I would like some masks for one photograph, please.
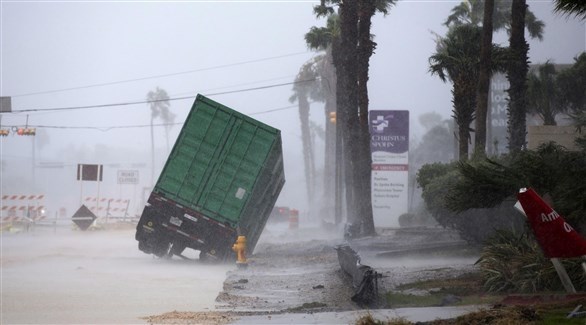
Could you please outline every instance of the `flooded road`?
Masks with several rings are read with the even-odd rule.
[[[171,311],[203,311],[213,309],[215,299],[229,270],[234,269],[235,265],[210,265],[178,259],[164,260],[154,258],[139,251],[134,236],[134,229],[83,232],[66,227],[39,227],[27,233],[1,233],[1,300],[0,323],[5,324],[25,323],[30,324],[47,324],[146,323],[141,317]]]

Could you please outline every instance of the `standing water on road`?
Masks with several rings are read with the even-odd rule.
[[[37,227],[34,231],[18,233],[1,233],[1,297],[0,323],[56,324],[145,323],[141,317],[175,310],[182,311],[201,311],[213,309],[215,299],[222,286],[227,271],[236,267],[231,264],[215,265],[203,264],[198,261],[174,259],[168,260],[150,257],[139,251],[134,237],[135,229],[90,231],[83,232],[66,227]]]

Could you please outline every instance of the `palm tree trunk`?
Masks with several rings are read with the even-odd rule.
[[[306,191],[309,208],[313,208],[313,186],[312,188],[313,180],[311,166],[311,160],[312,150],[309,125],[309,103],[307,98],[305,94],[299,94],[298,98],[299,108],[299,114],[301,127],[301,131],[303,151],[304,165],[306,185]]]
[[[370,148],[370,132],[368,120],[368,111],[369,103],[367,83],[369,78],[369,60],[373,53],[377,44],[372,41],[370,32],[371,26],[371,18],[375,13],[375,6],[374,1],[359,1],[358,46],[357,50],[358,60],[357,82],[358,96],[358,121],[359,125],[358,130],[359,134],[356,161],[358,166],[355,175],[355,180],[359,195],[357,199],[359,217],[363,224],[362,235],[366,236],[375,234],[375,231],[372,208],[371,189],[371,174],[372,158]]]
[[[324,219],[333,220],[337,225],[339,222],[336,212],[330,208],[336,207],[335,194],[337,186],[336,181],[336,131],[335,129],[337,124],[330,122],[330,113],[336,112],[336,97],[335,84],[336,76],[333,61],[332,46],[329,46],[326,52],[323,69],[324,73],[325,113],[325,146],[324,169],[324,208]]]
[[[329,121],[330,112],[335,112],[335,104],[332,100],[331,95],[327,94],[326,96],[325,111],[326,116],[325,133],[325,144],[324,167],[324,198],[323,196],[324,204],[324,218],[330,220],[335,219],[335,215],[331,208],[335,206],[335,182],[336,172],[335,163],[336,159],[335,155],[336,149],[335,145],[336,143],[335,124]]]
[[[344,219],[344,213],[343,204],[346,191],[346,185],[344,180],[345,170],[345,155],[343,152],[343,144],[344,130],[343,126],[346,122],[344,105],[345,95],[341,90],[344,84],[344,78],[342,66],[342,51],[340,38],[335,38],[332,42],[332,62],[336,70],[335,77],[335,101],[336,121],[334,133],[335,133],[335,184],[334,203],[335,207],[334,216],[336,224],[340,224]]]
[[[484,12],[480,61],[477,99],[475,127],[475,136],[474,159],[481,159],[486,157],[486,137],[487,123],[488,103],[491,69],[491,54],[492,44],[493,24],[494,0],[485,0],[484,5]]]
[[[510,50],[512,54],[508,70],[508,78],[510,83],[509,94],[508,118],[509,148],[510,152],[515,153],[523,149],[526,143],[526,100],[528,63],[528,59],[527,55],[529,46],[525,40],[524,34],[525,26],[525,16],[527,8],[526,0],[512,0],[511,16]]]
[[[477,88],[477,84],[469,84],[465,76],[462,80],[454,80],[455,85],[452,91],[453,95],[453,102],[454,110],[453,110],[455,121],[458,127],[458,144],[459,148],[458,153],[458,159],[461,161],[468,161],[470,134],[470,126],[474,119],[474,111],[476,106],[475,102],[476,100],[475,96]]]
[[[356,48],[358,33],[357,1],[343,1],[339,6],[340,14],[341,44],[341,68],[338,72],[338,116],[340,119],[340,127],[343,131],[343,140],[344,166],[346,189],[346,202],[348,221],[353,224],[359,224],[361,220],[358,216],[356,201],[358,187],[353,182],[354,179],[353,174],[357,167],[355,159],[358,154],[358,144],[355,140],[359,137],[358,120],[358,101],[356,88],[357,82],[357,77],[355,61],[357,57],[356,52]]]

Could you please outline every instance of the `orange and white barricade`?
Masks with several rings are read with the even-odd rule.
[[[96,197],[86,197],[84,200],[84,204],[99,218],[105,218],[106,220],[109,218],[122,219],[127,218],[128,209],[130,201],[129,199],[113,198],[100,197],[99,199]]]
[[[0,220],[2,222],[13,222],[22,221],[35,222],[45,218],[45,208],[44,201],[45,195],[42,194],[38,195],[33,195],[21,194],[17,195],[13,194],[14,195],[2,195],[1,199]]]

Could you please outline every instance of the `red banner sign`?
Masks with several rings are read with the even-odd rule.
[[[568,258],[586,255],[586,240],[567,223],[562,216],[554,210],[533,190],[530,188],[524,191],[520,191],[517,196],[520,203],[528,219],[539,244],[548,258]]]

